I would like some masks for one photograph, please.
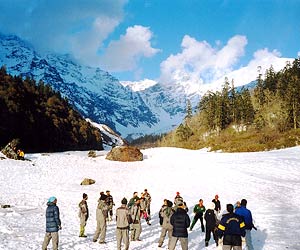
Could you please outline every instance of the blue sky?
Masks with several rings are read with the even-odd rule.
[[[60,53],[71,53],[75,58],[83,63],[106,70],[121,80],[139,81],[145,78],[164,81],[171,81],[176,80],[176,75],[187,75],[203,83],[209,82],[231,71],[247,65],[256,60],[262,60],[266,58],[295,58],[300,55],[300,22],[297,16],[300,12],[300,0],[122,0],[9,0],[0,0],[0,32],[7,34],[15,34],[29,41],[42,52],[53,51]]]

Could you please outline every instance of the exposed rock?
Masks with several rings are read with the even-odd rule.
[[[80,185],[91,185],[95,183],[95,180],[87,178],[85,178],[81,183]]]
[[[1,205],[1,208],[10,208],[12,206],[8,205]]]
[[[88,152],[88,157],[90,157],[95,158],[97,156],[95,151],[92,150]]]
[[[17,160],[18,158],[17,151],[17,147],[19,143],[19,140],[18,139],[14,139],[6,145],[1,151],[5,156],[11,159],[13,159]]]
[[[115,147],[107,154],[106,159],[116,161],[128,162],[131,161],[142,161],[143,159],[143,155],[140,150],[136,147],[128,146],[117,146],[119,147]]]

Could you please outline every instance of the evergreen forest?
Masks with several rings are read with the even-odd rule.
[[[262,74],[260,66],[258,69],[258,74],[255,87],[251,89],[243,88],[239,89],[235,88],[233,79],[230,83],[226,77],[221,90],[214,92],[207,92],[200,101],[196,113],[193,112],[189,100],[187,103],[186,116],[183,122],[173,131],[164,136],[157,144],[160,146],[170,146],[187,148],[192,149],[199,149],[205,147],[215,150],[220,150],[230,152],[260,151],[294,146],[300,144],[300,59],[298,58],[291,63],[287,62],[285,67],[280,72],[275,72],[272,66]]]
[[[24,79],[20,76],[12,76],[8,74],[4,66],[0,68],[0,149],[13,139],[17,139],[20,143],[19,147],[26,152],[53,152],[71,150],[85,150],[94,149],[99,150],[103,149],[100,130],[91,125],[69,104],[67,99],[63,98],[59,93],[52,90],[50,86],[41,82],[35,82],[35,80],[28,78]]]

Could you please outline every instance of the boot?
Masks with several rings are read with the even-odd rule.
[[[205,247],[209,246],[208,245],[208,241],[205,241]]]

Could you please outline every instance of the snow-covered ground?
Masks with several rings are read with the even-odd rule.
[[[116,249],[115,232],[115,220],[108,225],[106,240],[106,246],[91,242],[96,228],[95,210],[100,191],[110,190],[116,204],[115,209],[120,206],[120,202],[123,197],[131,198],[134,191],[142,192],[146,187],[152,197],[152,225],[148,226],[143,220],[142,227],[141,242],[130,242],[130,249],[157,249],[157,244],[160,233],[160,227],[158,221],[158,213],[164,198],[173,200],[177,191],[181,193],[190,209],[188,214],[193,218],[192,211],[193,207],[201,197],[204,201],[204,205],[208,205],[216,193],[219,195],[222,207],[225,208],[227,203],[233,203],[245,197],[248,201],[248,207],[252,212],[258,231],[252,231],[254,250],[300,249],[300,147],[267,152],[249,153],[214,153],[203,150],[194,151],[174,148],[156,148],[143,150],[144,158],[142,162],[123,163],[105,160],[106,151],[99,151],[96,158],[88,158],[88,152],[68,152],[48,154],[31,154],[25,156],[32,161],[18,161],[6,159],[0,160],[0,205],[9,204],[12,208],[0,208],[0,250],[14,249],[41,249],[45,230],[45,212],[47,199],[51,196],[57,197],[61,215],[62,227],[60,234],[60,249],[68,250],[107,249]],[[89,195],[88,203],[90,211],[90,216],[86,228],[87,238],[78,238],[79,231],[78,204],[82,197],[83,191]],[[193,231],[189,232],[189,249],[193,250],[204,249],[217,249],[211,240],[209,247],[204,248],[204,233],[201,232],[198,221]],[[84,178],[91,178],[97,181],[94,185],[84,186],[79,185]],[[167,249],[166,240],[162,249]]]

